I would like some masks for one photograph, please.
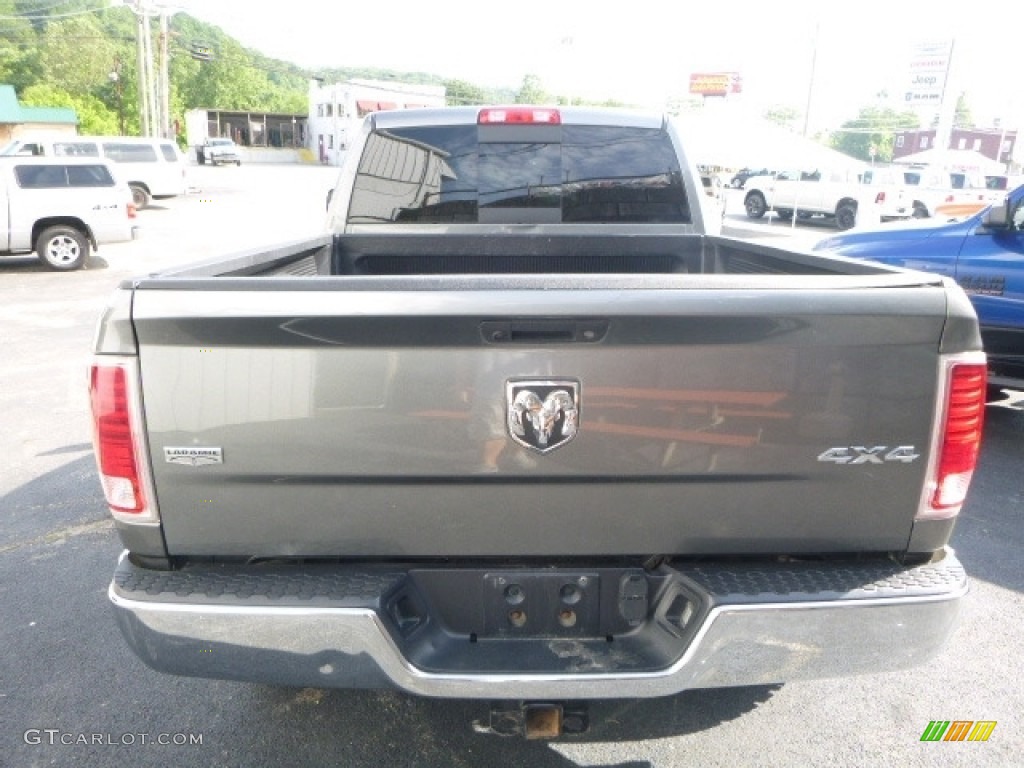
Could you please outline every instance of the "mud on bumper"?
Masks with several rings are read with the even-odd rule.
[[[691,688],[765,684],[902,669],[921,663],[939,651],[954,629],[960,600],[968,590],[967,576],[951,550],[931,564],[909,567],[889,562],[703,564],[647,571],[618,567],[547,569],[493,568],[392,568],[328,564],[196,565],[169,572],[142,569],[122,555],[108,592],[121,630],[136,654],[152,668],[174,674],[311,687],[395,687],[426,696],[501,699],[573,699],[667,696]]]

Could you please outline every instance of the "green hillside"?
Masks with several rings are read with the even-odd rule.
[[[91,134],[118,134],[122,118],[126,135],[137,135],[140,131],[135,13],[127,7],[97,8],[97,0],[71,0],[59,3],[41,0],[0,0],[0,83],[12,84],[24,106],[67,107],[75,109],[80,121],[80,132]],[[194,108],[290,113],[306,113],[308,80],[315,76],[329,83],[361,78],[446,86],[452,105],[515,101],[517,93],[490,89],[421,72],[410,73],[376,68],[345,68],[311,71],[246,48],[219,28],[182,13],[176,13],[170,20],[169,63],[171,118],[184,124],[183,113]],[[158,21],[152,18],[154,47],[158,38]]]

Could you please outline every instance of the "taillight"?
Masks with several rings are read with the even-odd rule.
[[[987,370],[984,361],[952,360],[946,372],[944,405],[939,424],[927,493],[928,498],[919,517],[945,518],[957,515],[964,500],[979,457],[984,419],[987,388]]]
[[[129,377],[134,375],[134,365],[97,363],[90,369],[90,397],[94,427],[94,445],[102,488],[111,513],[119,519],[137,522],[147,522],[156,519],[155,509],[148,498],[148,473],[140,447],[140,420]]]
[[[488,108],[480,110],[478,117],[478,124],[541,124],[556,125],[561,123],[560,113],[558,109],[535,107],[509,107],[507,108]]]
[[[878,204],[884,203],[886,196],[885,191],[879,191],[876,196],[875,203]]]
[[[129,219],[133,219],[137,217],[137,208],[134,203],[129,202],[127,205],[127,215]]]

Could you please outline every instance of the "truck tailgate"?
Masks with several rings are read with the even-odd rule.
[[[502,278],[223,279],[196,290],[186,281],[140,282],[133,298],[151,462],[166,544],[170,555],[391,557],[855,552],[905,549],[925,474],[934,409],[938,347],[945,316],[945,291],[913,280],[865,290],[873,278],[787,276],[769,290],[737,287],[734,281],[594,277],[561,286],[557,278],[515,276]],[[575,432],[540,443],[536,431],[514,436],[509,415],[515,394],[529,390],[546,403],[560,389],[573,399]]]

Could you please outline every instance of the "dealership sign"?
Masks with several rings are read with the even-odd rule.
[[[724,96],[731,93],[741,93],[741,78],[738,72],[717,72],[715,73],[694,73],[690,75],[689,88],[689,93],[707,96]]]
[[[909,67],[909,80],[905,93],[905,100],[910,106],[923,105],[933,105],[937,106],[941,104],[949,70],[952,52],[952,41],[946,40],[918,44],[912,49]]]

